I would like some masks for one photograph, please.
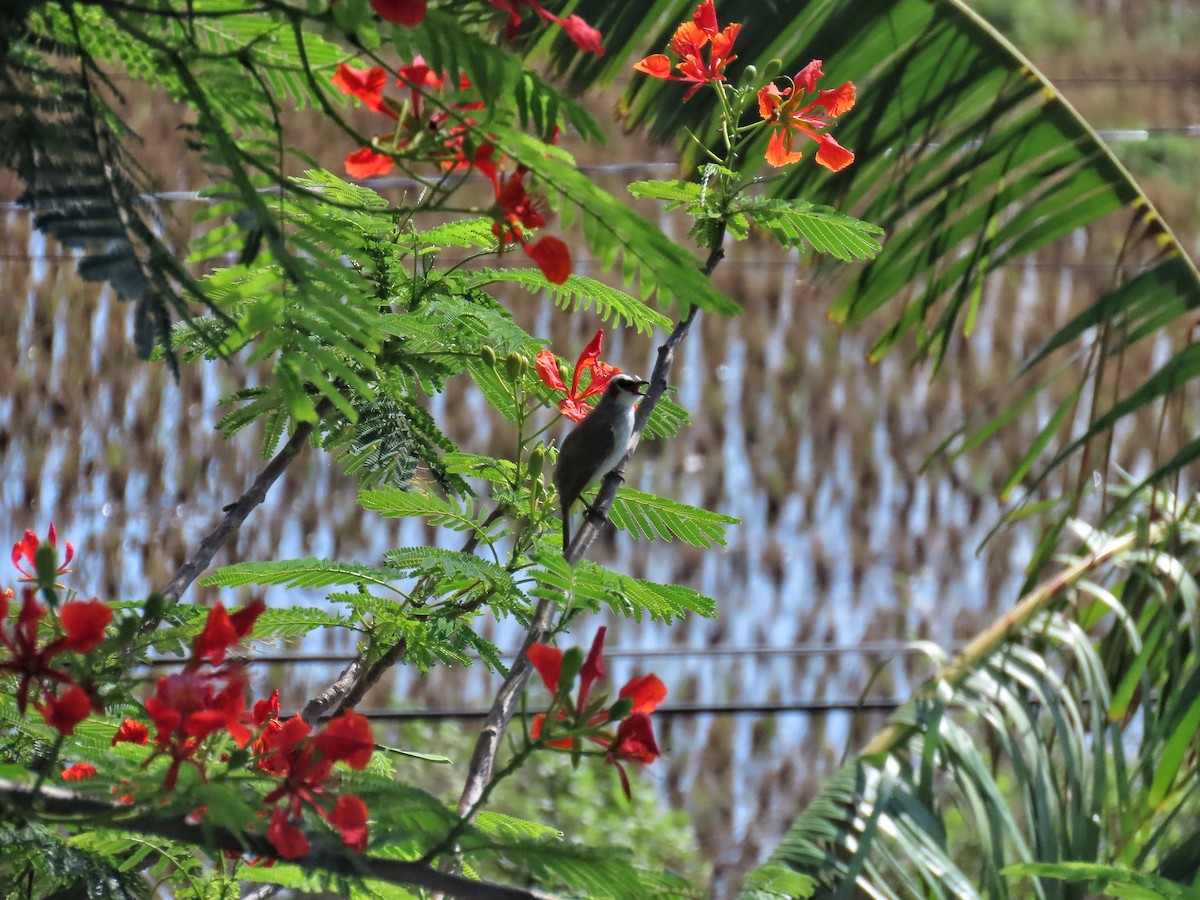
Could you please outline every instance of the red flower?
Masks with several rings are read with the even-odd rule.
[[[394,165],[394,161],[392,157],[374,152],[370,147],[364,147],[347,155],[344,162],[347,174],[355,178],[363,179],[378,175],[384,175],[391,171]]]
[[[319,801],[336,761],[344,761],[353,769],[363,769],[369,763],[374,746],[369,723],[364,717],[351,711],[329,723],[321,733],[310,738],[311,728],[301,717],[295,716],[274,729],[263,730],[255,749],[260,751],[259,769],[283,777],[282,783],[264,798],[265,804],[277,803],[267,837],[284,858],[293,859],[307,852],[308,842],[293,822],[300,819],[305,803],[310,806],[340,833],[343,843],[355,850],[365,848],[367,838],[367,805],[353,795],[342,795],[329,813]]]
[[[12,562],[24,577],[18,580],[24,582],[36,582],[36,553],[41,542],[31,530],[26,530],[22,540],[14,544],[12,555]],[[70,542],[65,542],[66,549],[65,558],[62,564],[55,572],[59,575],[68,574],[71,570],[67,567],[74,555],[74,548]],[[57,548],[57,538],[55,526],[51,523],[48,530],[47,541],[52,547]],[[22,563],[22,559],[29,564],[28,570]]]
[[[603,57],[602,37],[598,31],[576,14],[563,18],[554,15],[547,10],[536,0],[489,0],[492,6],[501,11],[508,13],[506,28],[506,36],[510,41],[516,34],[523,19],[519,7],[525,5],[531,8],[545,21],[559,25],[569,37],[581,50]]]
[[[398,114],[383,100],[382,91],[387,82],[387,74],[383,68],[378,66],[367,70],[358,69],[341,63],[332,79],[332,84],[344,93],[358,98],[370,109],[383,113],[394,119],[398,119]]]
[[[625,796],[631,800],[632,796],[627,774],[622,763],[631,762],[648,765],[661,755],[654,736],[652,724],[647,713],[633,713],[621,722],[615,739],[609,747],[605,760],[617,767]]]
[[[45,704],[34,704],[47,724],[66,736],[73,735],[75,727],[90,714],[92,707],[91,701],[86,691],[78,685],[71,685],[60,698],[47,695]]]
[[[584,401],[603,392],[611,378],[622,370],[599,360],[604,329],[599,329],[578,358],[569,391],[561,379],[555,358],[552,352],[543,348],[536,357],[535,368],[544,385],[567,396],[557,404],[560,412],[573,422],[579,422],[591,412],[592,406]],[[591,376],[586,388],[581,391],[579,386],[581,377],[586,370]]]
[[[409,27],[415,27],[425,18],[427,5],[426,0],[370,0],[370,6],[380,17],[387,21]]]
[[[66,781],[76,781],[88,778],[93,777],[97,774],[97,770],[93,765],[86,763],[76,763],[69,766],[61,772],[60,778]]]
[[[203,777],[205,773],[202,763],[195,758],[205,738],[214,733],[228,733],[239,747],[245,748],[252,736],[245,724],[245,682],[239,670],[227,670],[217,673],[201,673],[186,671],[163,677],[157,682],[155,694],[146,701],[145,708],[157,730],[155,738],[156,749],[150,759],[163,754],[170,756],[172,761],[164,780],[164,789],[174,789],[181,765],[185,762],[195,765]],[[221,691],[216,690],[213,683],[222,678],[227,683]]]
[[[683,96],[684,101],[690,99],[702,85],[725,80],[724,68],[738,56],[729,54],[741,27],[738,23],[729,24],[723,31],[719,31],[713,0],[703,0],[696,9],[692,22],[685,22],[678,27],[671,41],[671,49],[679,59],[678,68],[680,75],[671,75],[672,63],[666,54],[654,54],[633,65],[635,69],[656,78],[694,83]],[[703,48],[711,43],[707,63],[702,56]]]
[[[367,822],[368,816],[368,808],[362,799],[354,795],[342,795],[338,799],[327,820],[340,834],[345,845],[357,851],[362,851],[366,849],[368,834]]]
[[[629,701],[629,710],[623,714],[615,734],[606,729],[614,708],[604,709],[605,697],[589,703],[592,686],[605,675],[602,653],[605,629],[600,628],[588,655],[578,669],[579,693],[574,704],[563,695],[561,681],[564,654],[555,647],[535,643],[526,654],[554,698],[548,711],[535,717],[531,736],[540,738],[549,721],[561,732],[565,728],[571,736],[547,740],[546,745],[552,748],[579,752],[579,736],[585,737],[605,748],[606,761],[616,766],[627,798],[632,796],[624,763],[648,764],[660,756],[649,715],[666,696],[667,690],[659,678],[652,674],[630,680],[619,692],[620,699]]]
[[[781,91],[775,84],[768,84],[758,92],[760,114],[773,128],[765,158],[773,166],[780,167],[799,160],[804,154],[792,150],[793,136],[798,132],[816,141],[819,147],[815,157],[818,164],[837,172],[854,162],[854,154],[840,145],[832,136],[818,130],[829,127],[832,119],[853,108],[856,97],[855,86],[849,81],[832,90],[817,90],[816,83],[822,75],[821,60],[814,60],[792,79],[792,85]]]
[[[148,728],[142,723],[130,718],[125,718],[112,738],[111,747],[120,742],[127,742],[139,745],[145,745],[148,741]]]
[[[62,642],[63,648],[80,653],[87,653],[94,649],[103,639],[105,630],[112,619],[112,610],[104,603],[96,599],[89,601],[72,601],[64,604],[59,610],[59,620],[66,635]]]
[[[489,212],[494,220],[493,231],[503,243],[519,243],[537,264],[547,280],[557,284],[564,283],[571,273],[571,258],[566,244],[557,238],[545,237],[533,245],[525,238],[524,228],[542,228],[546,221],[534,199],[527,194],[523,180],[528,170],[520,166],[514,173],[501,177],[497,164],[492,158],[496,148],[489,143],[485,143],[476,151],[474,164],[492,183],[495,194],[495,203]]]
[[[250,633],[257,619],[266,608],[265,602],[258,598],[231,616],[220,602],[210,609],[204,629],[195,639],[193,645],[193,656],[189,667],[194,668],[202,661],[206,660],[214,665],[219,665],[224,659],[227,650]]]
[[[11,636],[4,626],[9,610],[9,591],[0,595],[0,645],[9,651],[11,658],[0,662],[0,670],[19,675],[16,697],[18,711],[24,714],[31,687],[48,694],[51,681],[72,685],[76,684],[68,671],[51,665],[51,660],[65,650],[84,647],[90,650],[103,636],[103,629],[112,613],[104,604],[94,601],[64,604],[63,610],[72,607],[67,615],[73,631],[39,649],[38,644],[39,625],[47,610],[37,601],[35,589],[27,586],[23,592],[23,601]]]
[[[283,859],[292,860],[301,858],[308,853],[311,846],[301,830],[290,823],[287,808],[277,805],[272,814],[270,824],[267,831],[267,839],[275,848]]]

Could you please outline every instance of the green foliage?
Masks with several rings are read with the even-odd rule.
[[[1025,876],[1037,876],[1040,896],[1076,897],[1063,883],[1088,881],[1116,896],[1189,895],[1200,872],[1194,823],[1198,811],[1194,768],[1200,707],[1200,662],[1196,629],[1200,551],[1198,510],[1162,493],[1142,496],[1116,532],[1099,532],[1076,525],[1082,544],[1057,577],[1032,592],[914,696],[865,750],[831,779],[798,818],[767,864],[803,874],[827,890],[854,886],[880,897],[1019,896],[1026,891]]]
[[[678,538],[700,548],[725,547],[725,526],[739,523],[738,519],[627,488],[621,488],[611,510],[612,521],[618,527],[640,538],[668,540]]]

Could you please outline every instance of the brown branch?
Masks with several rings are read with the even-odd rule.
[[[253,510],[264,501],[268,491],[303,447],[314,427],[309,422],[299,424],[288,441],[257,477],[250,487],[237,501],[224,508],[226,515],[213,531],[206,536],[191,558],[180,568],[162,593],[170,603],[176,603],[191,584],[210,564],[218,550],[230,539]],[[158,621],[145,623],[142,628],[143,634],[157,625]]]
[[[314,724],[323,718],[330,718],[339,714],[342,710],[354,708],[389,669],[401,660],[407,649],[407,642],[401,638],[387,650],[383,656],[368,666],[364,654],[360,651],[334,682],[309,701],[300,714],[309,724]],[[479,544],[480,536],[486,532],[489,526],[503,515],[503,507],[497,507],[478,527],[472,530],[461,551],[465,553],[472,553]],[[472,613],[479,604],[475,603],[463,607],[459,614]],[[414,593],[421,594],[422,588],[418,587]]]
[[[282,859],[276,849],[262,836],[233,830],[214,824],[190,824],[181,816],[168,817],[133,811],[127,806],[95,799],[61,788],[44,786],[37,790],[7,779],[0,779],[0,812],[20,818],[39,813],[71,820],[83,827],[100,827],[155,836],[203,848],[210,853],[226,851],[272,859]],[[399,885],[409,885],[469,900],[553,900],[552,896],[541,892],[474,880],[442,872],[420,863],[361,855],[346,852],[335,855],[317,850],[294,863],[306,869],[377,879]]]
[[[518,655],[490,708],[477,741],[457,810],[460,816],[468,816],[475,810],[492,777],[500,744],[516,711],[520,696],[532,672],[527,653],[532,644],[548,640],[557,602],[545,597],[539,600]],[[676,349],[687,336],[699,310],[693,306],[660,348],[645,399],[639,403],[629,450],[621,464],[604,478],[597,498],[565,555],[566,561],[572,565],[582,557],[598,535],[618,490],[624,479],[624,468],[637,446],[655,405],[666,390]],[[704,270],[709,277],[724,256],[723,248],[724,226],[719,230]]]

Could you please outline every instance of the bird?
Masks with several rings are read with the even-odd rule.
[[[554,478],[561,505],[563,544],[563,553],[570,545],[570,508],[587,488],[601,479],[620,464],[626,453],[633,433],[636,405],[643,396],[643,388],[650,383],[630,374],[620,373],[613,376],[596,406],[565,438],[558,454]]]

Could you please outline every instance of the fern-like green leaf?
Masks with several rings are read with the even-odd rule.
[[[332,586],[364,584],[388,585],[395,579],[397,573],[389,569],[310,558],[306,559],[240,563],[223,567],[200,580],[200,584],[224,587],[240,587],[250,584],[283,586],[293,588],[322,588]]]
[[[741,199],[736,207],[752,221],[768,231],[784,246],[798,249],[805,241],[819,252],[828,254],[845,261],[873,259],[882,248],[877,236],[884,234],[882,228],[847,215],[829,207],[817,205],[802,201],[758,197]]]
[[[726,547],[726,526],[736,524],[740,521],[733,517],[690,506],[662,497],[623,487],[618,492],[610,512],[610,518],[617,527],[639,538],[668,540],[681,539],[695,546],[705,549],[715,546]]]

